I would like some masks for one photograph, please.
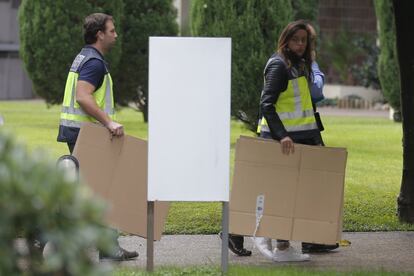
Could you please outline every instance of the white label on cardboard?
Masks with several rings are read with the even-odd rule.
[[[231,38],[154,37],[150,37],[149,48],[149,97],[148,152],[148,201],[229,201],[230,118],[231,46]]]
[[[260,195],[257,197],[256,208],[256,221],[257,225],[259,223],[262,216],[263,216],[264,208],[264,195]]]
[[[260,225],[260,222],[263,216],[264,210],[264,202],[265,198],[264,195],[259,195],[258,197],[257,195],[256,206],[256,225],[255,230],[253,234],[253,237],[255,237],[257,232]]]

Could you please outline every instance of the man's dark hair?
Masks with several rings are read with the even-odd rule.
[[[105,32],[106,22],[109,20],[113,21],[113,20],[112,16],[102,13],[94,13],[89,15],[85,18],[83,27],[84,29],[84,40],[86,44],[92,44],[96,42],[97,41],[97,37],[96,36],[99,30],[100,31]]]

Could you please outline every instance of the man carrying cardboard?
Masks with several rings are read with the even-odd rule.
[[[57,139],[60,142],[66,142],[70,152],[72,154],[80,129],[82,122],[94,122],[99,123],[106,127],[111,134],[116,137],[124,134],[123,126],[114,121],[114,106],[112,86],[112,80],[108,70],[107,64],[104,59],[104,55],[112,48],[116,41],[117,35],[112,16],[101,13],[95,13],[86,17],[84,21],[84,40],[86,44],[75,58],[70,69],[66,83],[63,103],[60,118],[59,133]],[[99,259],[109,259],[121,261],[135,258],[139,255],[136,251],[130,252],[122,248],[118,244],[118,249],[114,252],[108,254],[100,252]]]

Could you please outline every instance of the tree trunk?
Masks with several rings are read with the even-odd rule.
[[[414,9],[414,1],[409,1],[393,0],[393,4],[396,29],[396,37],[398,60],[400,69],[401,99],[401,105],[403,132],[403,165],[402,180],[400,192],[398,199],[398,214],[399,220],[403,222],[414,223],[414,54],[412,41],[413,33],[413,17],[412,12]]]

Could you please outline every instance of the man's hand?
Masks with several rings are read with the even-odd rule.
[[[100,109],[96,103],[95,99],[93,98],[93,94],[95,90],[94,86],[86,81],[80,80],[77,84],[76,96],[76,100],[82,108],[86,113],[94,118],[98,121],[108,129],[112,136],[122,136],[124,133],[123,127],[122,125],[111,120],[111,119],[105,112]]]
[[[294,144],[292,140],[289,136],[286,137],[280,140],[281,145],[282,153],[288,155],[291,153],[293,154],[294,152]]]
[[[113,136],[120,136],[124,135],[124,133],[123,126],[120,124],[113,121],[110,121],[106,126],[110,132]]]

